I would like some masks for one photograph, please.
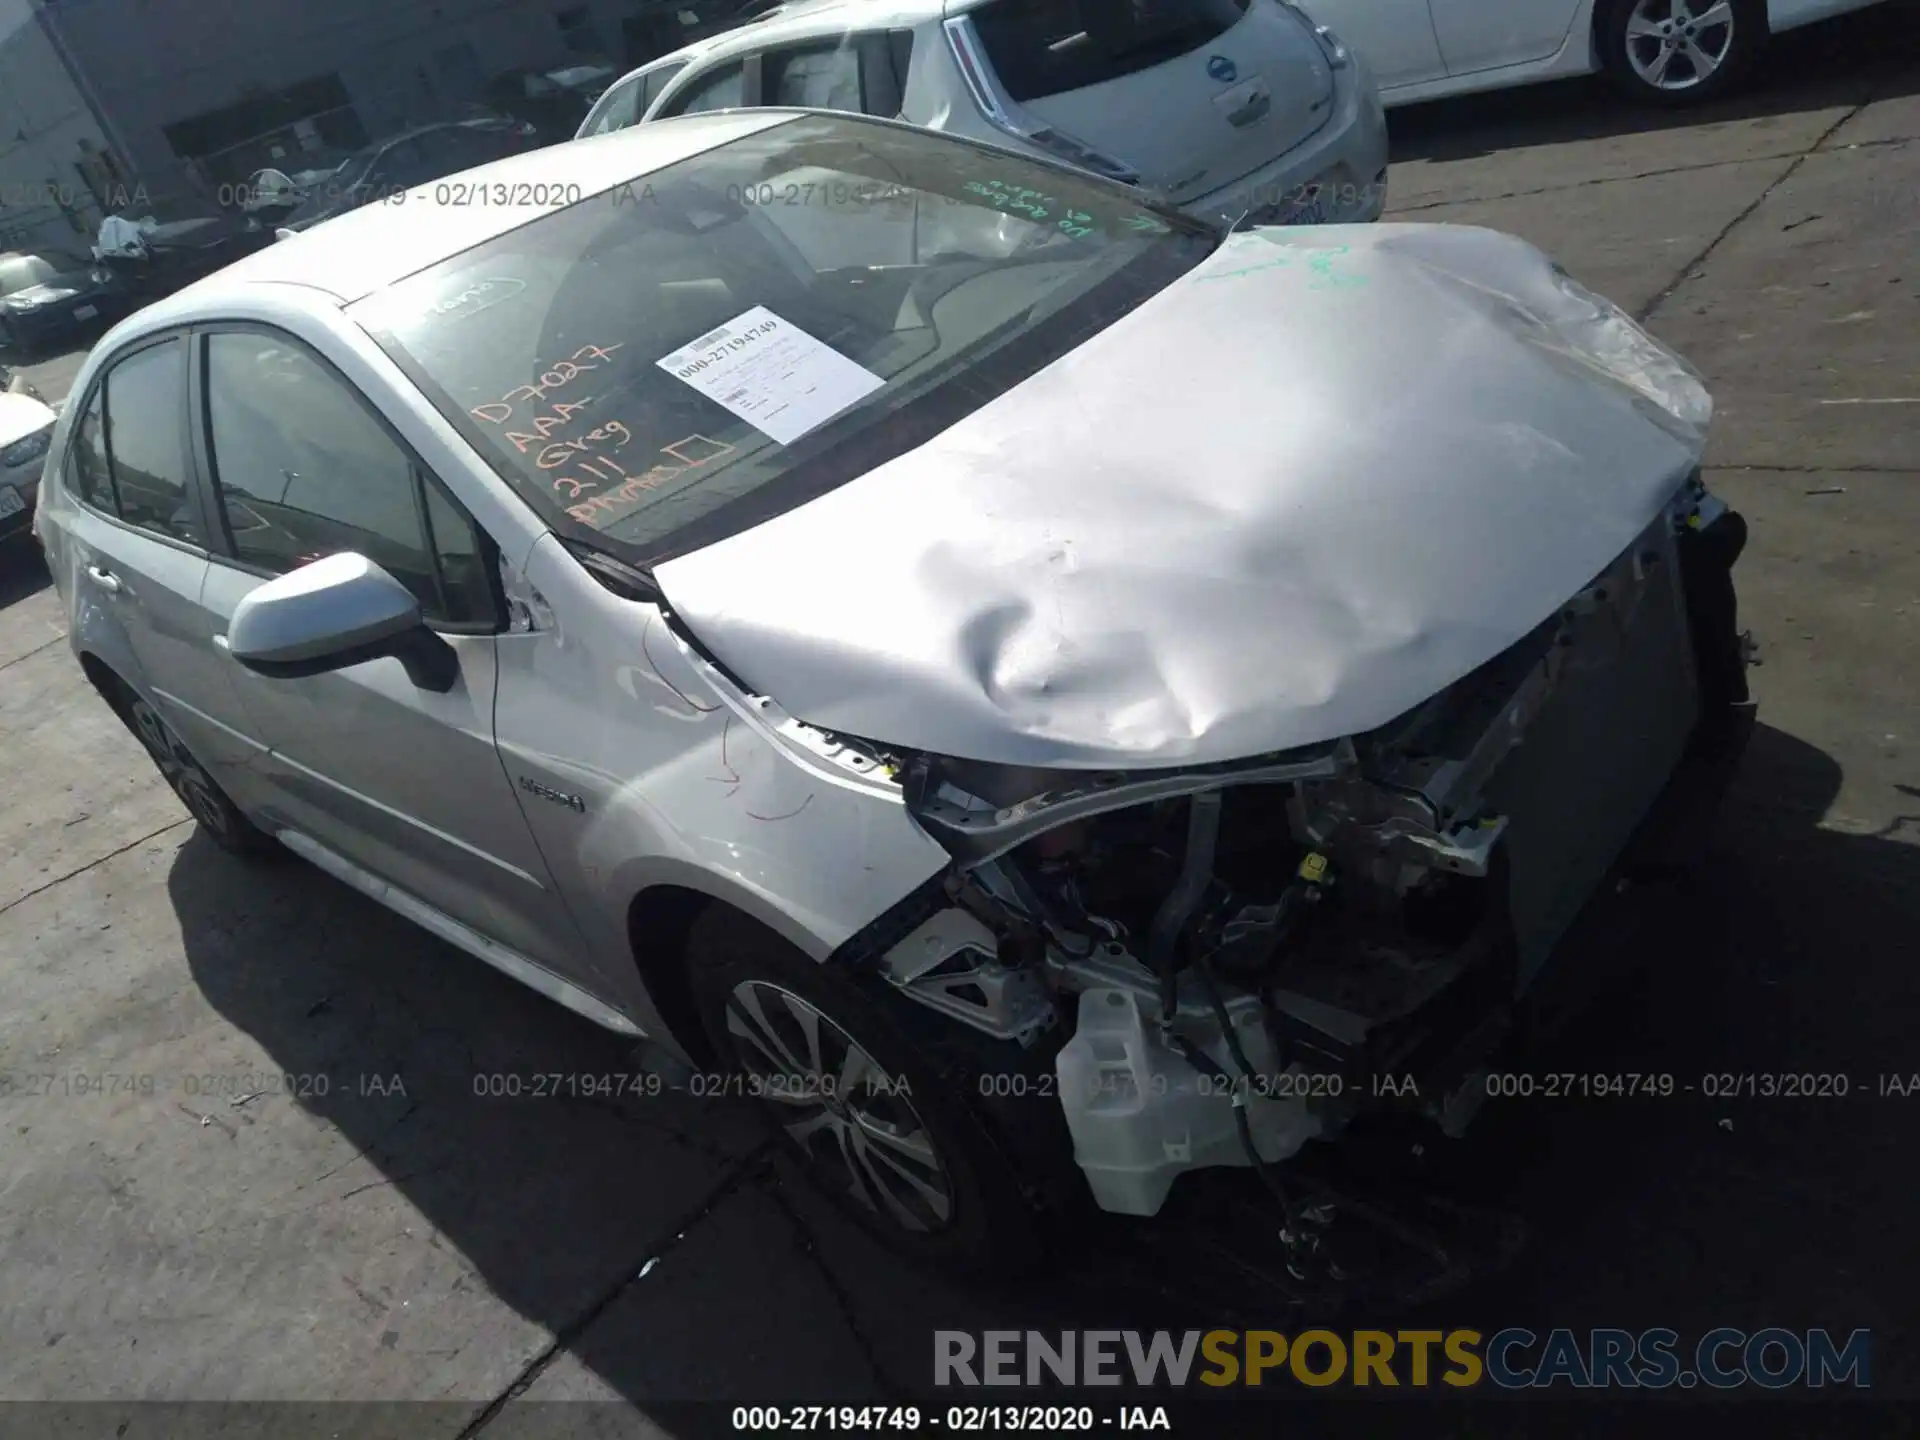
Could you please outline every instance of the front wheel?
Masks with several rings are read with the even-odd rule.
[[[1039,1256],[1037,1222],[1009,1164],[964,1096],[964,1083],[943,1071],[854,980],[810,959],[742,913],[716,903],[696,920],[689,936],[692,988],[706,1035],[735,1092],[750,1097],[813,1185],[864,1229],[894,1250],[941,1267],[976,1274],[1014,1274],[1032,1268]]]
[[[1605,0],[1596,21],[1596,39],[1603,69],[1613,84],[1638,102],[1670,107],[1701,103],[1726,92],[1749,71],[1767,42],[1766,0]]]
[[[252,823],[230,800],[153,706],[135,693],[123,698],[122,716],[129,728],[142,743],[162,775],[209,838],[228,852],[249,856],[279,854],[279,843]]]

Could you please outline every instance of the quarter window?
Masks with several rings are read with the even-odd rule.
[[[111,484],[123,522],[196,546],[205,543],[188,493],[186,456],[183,444],[184,386],[184,343],[170,340],[136,352],[114,365],[104,381],[105,442]]]
[[[213,334],[206,342],[206,422],[215,490],[236,560],[274,576],[332,554],[353,550],[380,565],[413,591],[428,619],[461,624],[492,619],[493,605],[481,541],[471,521],[429,480],[350,388],[303,348],[261,332]]]

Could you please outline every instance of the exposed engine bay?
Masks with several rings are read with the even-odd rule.
[[[1736,752],[1751,722],[1730,574],[1745,528],[1694,480],[1634,544],[1521,642],[1389,725],[1330,745],[1173,772],[1071,773],[912,756],[901,765],[907,804],[957,860],[930,912],[877,959],[895,991],[997,1045],[1049,1051],[1077,1163],[1102,1210],[1155,1215],[1182,1172],[1212,1166],[1274,1167],[1373,1108],[1412,1109],[1457,1136],[1485,1094],[1482,1066],[1510,1029],[1514,1009],[1690,754]]]

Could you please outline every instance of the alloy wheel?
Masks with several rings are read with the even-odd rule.
[[[136,699],[131,706],[135,732],[153,757],[164,778],[179,796],[195,820],[217,836],[226,836],[230,828],[228,812],[214,783],[185,749],[156,710],[144,700]]]
[[[726,1034],[753,1096],[775,1108],[782,1130],[803,1152],[822,1180],[911,1233],[923,1234],[943,1229],[953,1221],[953,1188],[932,1134],[912,1103],[905,1084],[891,1075],[837,1023],[802,997],[767,981],[747,980],[733,988],[726,1005]]]
[[[1656,89],[1674,93],[1697,87],[1721,69],[1733,51],[1736,24],[1732,0],[1637,0],[1625,24],[1625,55],[1633,71],[1643,82]]]

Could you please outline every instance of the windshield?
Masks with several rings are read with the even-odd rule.
[[[928,439],[1074,346],[1195,265],[1218,241],[1213,229],[1151,205],[1125,187],[948,138],[846,117],[807,116],[784,122],[539,219],[359,303],[353,313],[557,530],[643,565],[695,548],[798,504]]]

